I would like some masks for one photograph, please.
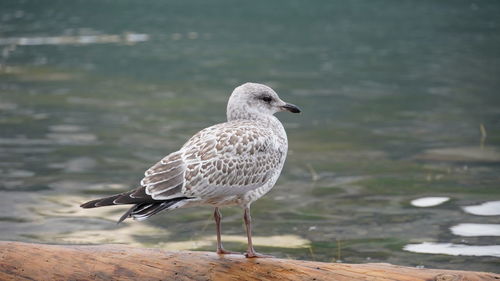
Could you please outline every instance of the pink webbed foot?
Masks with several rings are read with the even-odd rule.
[[[251,252],[246,252],[245,255],[246,258],[274,258],[274,256],[270,255],[261,254],[254,251],[249,251]]]

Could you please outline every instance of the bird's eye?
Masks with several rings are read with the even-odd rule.
[[[269,96],[264,96],[260,98],[265,102],[270,103],[273,99]]]

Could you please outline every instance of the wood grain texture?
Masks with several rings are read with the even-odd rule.
[[[185,251],[175,252],[117,245],[81,246],[34,244],[15,242],[0,242],[0,280],[191,280],[332,280],[395,280],[406,281],[429,280],[449,281],[460,280],[500,280],[500,275],[492,273],[431,269],[421,269],[384,264],[349,264],[277,259],[248,259],[238,255],[230,255],[220,256],[214,253]]]

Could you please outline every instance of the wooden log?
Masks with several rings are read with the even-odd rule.
[[[120,245],[85,246],[36,244],[15,242],[0,242],[0,280],[204,280],[360,280],[400,280],[404,281],[429,280],[449,281],[454,280],[499,280],[500,275],[491,273],[432,269],[421,269],[384,264],[356,264],[330,263],[269,258],[263,259],[248,259],[238,255],[230,255],[220,256],[214,253],[189,251],[173,252],[156,249],[137,248]]]

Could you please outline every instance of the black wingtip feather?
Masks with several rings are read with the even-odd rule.
[[[128,192],[113,195],[108,197],[93,200],[82,204],[80,207],[85,208],[92,208],[106,206],[124,204],[136,204],[155,200],[145,193],[144,187],[142,187]],[[136,195],[133,197],[130,195]]]
[[[92,200],[87,202],[80,205],[80,207],[85,208],[92,208],[105,206],[114,205],[116,205],[112,202],[121,195],[114,195],[109,197]]]
[[[171,206],[175,205],[176,203],[189,198],[187,197],[180,197],[162,201],[160,201],[153,203],[150,202],[146,203],[137,204],[133,206],[123,214],[117,222],[117,225],[123,221],[128,218],[138,218],[145,219],[150,217],[166,209],[168,210]]]
[[[81,208],[94,208],[96,207],[95,204],[96,203],[102,199],[98,199],[96,200],[89,201],[80,205]]]
[[[185,199],[190,199],[187,197],[179,197],[166,200],[154,200],[151,196],[146,194],[144,186],[140,188],[127,192],[89,201],[80,205],[83,208],[92,208],[115,205],[134,204],[129,210],[123,214],[117,222],[118,224],[129,218],[135,218],[144,219],[156,214],[161,211],[169,208],[176,203]]]

